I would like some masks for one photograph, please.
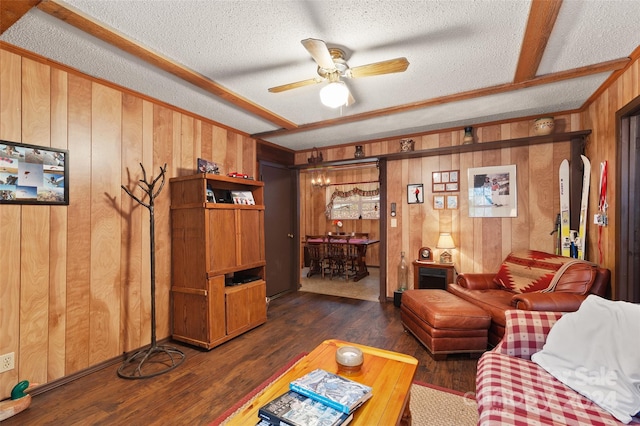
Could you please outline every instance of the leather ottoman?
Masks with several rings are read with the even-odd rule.
[[[488,328],[491,322],[491,317],[486,311],[444,290],[436,289],[416,289],[404,291],[401,300],[401,321],[406,330],[410,331],[429,351],[436,360],[443,359],[449,354],[461,353],[480,354],[487,349]]]

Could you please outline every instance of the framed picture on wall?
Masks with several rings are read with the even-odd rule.
[[[408,184],[407,187],[407,199],[409,204],[415,204],[424,202],[424,193],[423,184]]]
[[[26,204],[69,205],[68,158],[68,150],[32,145],[0,140],[0,204]]]
[[[455,192],[459,191],[459,170],[447,170],[445,171],[432,172],[432,192]]]
[[[475,168],[468,168],[469,208],[469,217],[517,217],[517,200],[516,193],[517,189],[516,176],[516,165],[507,165],[505,166],[499,166]]]
[[[445,208],[445,196],[443,195],[434,195],[433,198],[433,208],[437,210],[441,210]]]
[[[447,195],[446,198],[446,209],[458,209],[458,196],[456,195]]]

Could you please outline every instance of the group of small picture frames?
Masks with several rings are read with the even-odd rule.
[[[459,176],[459,170],[448,170],[442,171],[432,172],[432,191],[435,193],[459,192],[460,188]],[[458,195],[444,194],[433,195],[433,208],[437,210],[450,209],[458,209]]]

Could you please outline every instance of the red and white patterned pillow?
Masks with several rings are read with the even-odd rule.
[[[505,333],[503,338],[500,342],[494,349],[494,351],[507,355],[529,360],[534,353],[542,350],[549,332],[553,326],[562,316],[561,312],[538,311],[516,310],[507,310],[505,313]]]
[[[565,263],[577,261],[575,259],[533,250],[526,250],[524,251],[514,252],[508,255],[503,262],[497,274],[494,278],[494,282],[504,288],[515,293],[523,293],[543,291],[549,289],[556,273]]]

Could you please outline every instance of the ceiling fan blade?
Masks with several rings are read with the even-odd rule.
[[[335,65],[330,53],[324,41],[316,39],[309,38],[301,41],[303,45],[308,51],[318,65],[322,68],[326,70],[331,70],[335,69]]]
[[[408,60],[403,57],[355,67],[350,69],[350,74],[352,78],[357,78],[378,75],[401,72],[403,72],[408,68],[409,64]]]
[[[270,88],[267,90],[272,93],[277,93],[297,88],[305,86],[322,82],[324,80],[318,77],[315,78],[304,80]]]

